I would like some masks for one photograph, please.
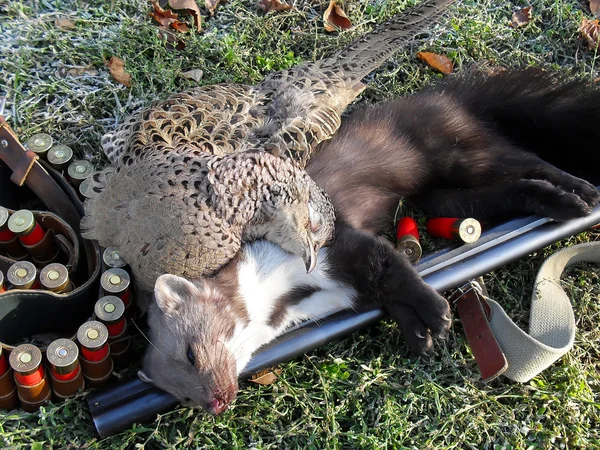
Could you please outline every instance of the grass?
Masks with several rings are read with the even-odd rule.
[[[307,449],[338,448],[475,449],[600,449],[600,330],[596,323],[600,314],[598,272],[592,265],[569,270],[563,282],[574,304],[579,325],[573,350],[530,383],[518,384],[502,379],[483,386],[458,322],[448,340],[437,344],[437,357],[429,363],[411,359],[396,325],[388,322],[323,347],[302,358],[281,365],[283,371],[278,381],[268,387],[244,383],[234,407],[218,418],[182,407],[103,441],[95,435],[83,397],[48,406],[38,413],[0,412],[0,448],[146,448],[298,448]],[[204,32],[184,35],[185,50],[168,50],[147,14],[150,6],[142,0],[38,0],[32,1],[0,0],[0,90],[8,92],[7,119],[23,140],[36,132],[49,132],[58,142],[70,145],[80,157],[99,160],[99,137],[137,107],[197,83],[180,75],[191,68],[204,70],[203,84],[227,81],[255,83],[271,71],[331,53],[351,39],[414,2],[401,0],[345,1],[345,9],[356,28],[344,33],[325,33],[321,18],[328,1],[297,1],[293,12],[259,15],[254,1],[231,0],[220,6],[214,18],[208,18],[204,10]],[[512,10],[529,5],[519,0],[512,3],[464,0],[430,34],[415,41],[368,79],[370,85],[358,103],[375,101],[412,92],[440,77],[414,57],[419,50],[446,53],[459,71],[473,64],[550,67],[593,80],[599,76],[596,54],[587,50],[576,35],[582,17],[591,18],[586,2],[542,0],[533,2],[533,22],[516,30],[509,26]],[[564,241],[485,276],[490,291],[524,327],[527,323],[528,303],[535,274],[543,259],[564,245],[600,239],[597,229]],[[114,83],[104,63],[112,56],[122,57],[133,80],[131,89]],[[71,18],[76,28],[62,31],[53,24],[58,17]]]

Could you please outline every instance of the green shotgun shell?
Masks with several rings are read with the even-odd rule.
[[[94,171],[94,166],[89,161],[85,160],[75,160],[67,167],[68,175],[74,184],[78,186],[83,180],[91,176]]]
[[[49,150],[47,156],[48,163],[56,170],[63,170],[69,165],[72,160],[73,156],[73,151],[69,146],[63,145],[58,145]]]
[[[51,136],[45,133],[40,133],[34,135],[30,137],[26,143],[28,149],[37,154],[41,157],[45,155],[49,150],[52,146],[53,140]]]

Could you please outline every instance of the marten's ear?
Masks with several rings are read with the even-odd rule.
[[[154,384],[153,383],[153,380],[144,372],[141,370],[140,369],[137,373],[139,379],[145,382]]]
[[[167,315],[175,311],[179,308],[186,302],[192,302],[201,295],[199,288],[193,283],[181,277],[168,274],[160,276],[156,282],[154,291],[156,302],[163,314]]]

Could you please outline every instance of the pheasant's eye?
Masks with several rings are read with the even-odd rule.
[[[192,347],[188,347],[187,352],[187,357],[189,361],[192,365],[195,365],[195,356],[191,348]]]
[[[310,202],[308,205],[309,214],[309,218],[311,229],[313,233],[319,231],[321,227],[321,221],[322,223],[321,217],[313,207]]]

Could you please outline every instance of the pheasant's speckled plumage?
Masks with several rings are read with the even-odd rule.
[[[102,139],[104,151],[115,166],[95,175],[94,197],[86,202],[86,216],[82,224],[86,237],[96,239],[104,246],[116,246],[133,267],[136,276],[149,290],[158,274],[171,273],[192,279],[214,273],[238,251],[240,240],[263,237],[301,256],[306,250],[297,242],[313,242],[315,251],[333,236],[334,212],[327,196],[302,170],[317,144],[331,137],[339,127],[341,114],[364,88],[361,80],[434,19],[452,0],[429,0],[384,24],[332,57],[274,73],[256,86],[225,84],[200,87],[176,94],[135,114]]]

